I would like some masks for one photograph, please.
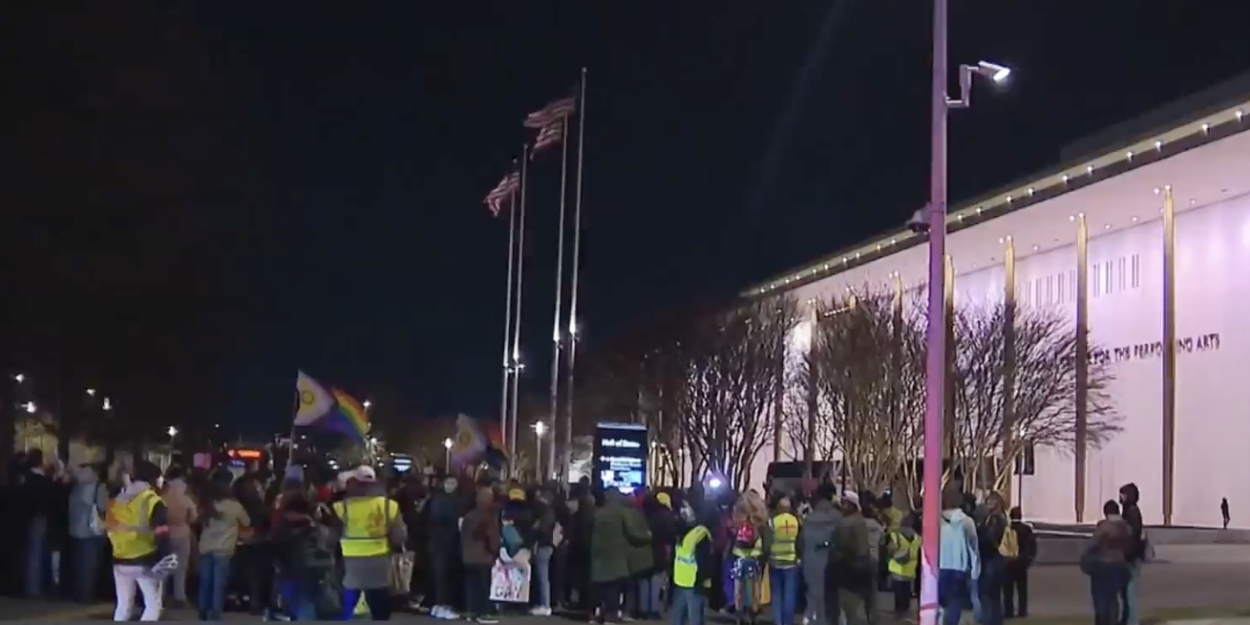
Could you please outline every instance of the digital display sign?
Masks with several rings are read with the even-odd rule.
[[[600,423],[597,427],[594,442],[593,471],[593,485],[598,488],[616,490],[626,493],[632,493],[645,488],[649,442],[646,427],[641,425],[618,423]]]

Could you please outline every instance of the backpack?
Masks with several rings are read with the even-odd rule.
[[[1019,539],[1017,533],[1009,522],[1004,529],[1002,538],[998,546],[998,552],[1005,557],[1009,559],[1014,559],[1019,557],[1020,553]]]
[[[323,527],[315,526],[302,532],[296,541],[293,557],[293,564],[296,569],[311,578],[318,579],[325,575],[334,571],[335,565],[335,547],[328,531]]]
[[[741,546],[749,547],[754,545],[756,541],[756,532],[754,526],[749,523],[743,523],[734,530],[734,539],[737,544]]]

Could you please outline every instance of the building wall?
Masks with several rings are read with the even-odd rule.
[[[1226,184],[1250,168],[1250,132],[1140,168],[950,235],[948,245],[956,272],[956,305],[989,305],[1004,299],[1002,238],[1010,235],[1016,243],[1016,302],[1023,308],[1048,308],[1075,322],[1077,292],[1076,214],[1084,214],[1088,225],[1088,308],[1091,345],[1106,349],[1115,380],[1109,389],[1124,430],[1102,448],[1087,453],[1084,521],[1100,519],[1102,502],[1115,498],[1122,483],[1135,482],[1143,493],[1142,510],[1147,523],[1163,523],[1163,361],[1159,352],[1163,329],[1163,233],[1158,186],[1174,183],[1176,202],[1176,451],[1173,523],[1177,525],[1219,525],[1219,499],[1229,497],[1235,525],[1250,527],[1250,518],[1235,511],[1250,509],[1250,332],[1244,327],[1250,318],[1250,187]],[[895,272],[911,290],[927,283],[927,246],[920,245],[792,290],[799,302],[828,298],[849,288],[888,291]],[[1075,464],[1070,450],[1039,449],[1035,475],[1024,478],[1019,496],[1030,519],[1075,522]],[[803,325],[795,333],[791,349],[806,349],[810,329]],[[786,403],[791,411],[807,404],[800,393],[789,393]],[[783,458],[803,455],[783,439]],[[914,297],[905,302],[914,312],[925,303]],[[766,465],[772,455],[770,446],[757,464]]]

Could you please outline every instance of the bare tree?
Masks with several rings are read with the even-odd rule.
[[[752,302],[728,312],[705,318],[690,330],[673,353],[685,383],[673,398],[675,416],[684,447],[689,450],[696,472],[705,467],[723,474],[738,488],[746,487],[751,464],[764,446],[771,443],[777,404],[781,396],[787,340],[797,320],[797,308],[791,298],[784,297]]]
[[[962,453],[955,463],[962,465],[968,487],[1003,488],[1014,462],[1029,446],[1046,447],[1070,452],[1075,450],[1077,428],[1075,403],[1078,386],[1075,330],[1056,311],[1016,309],[1014,316],[1014,384],[1009,394],[1004,384],[1006,324],[1011,317],[1005,303],[985,308],[962,308],[955,313],[955,402],[958,448]],[[1121,419],[1107,390],[1114,377],[1105,360],[1091,358],[1087,382],[1087,439],[1091,447],[1098,448],[1122,430]],[[1010,402],[1011,423],[1004,427],[1004,408]]]
[[[807,364],[808,376],[814,371],[819,394],[815,437],[821,454],[827,458],[841,450],[848,474],[856,486],[877,490],[892,484],[901,476],[904,465],[918,455],[919,442],[918,415],[922,414],[923,390],[923,334],[901,314],[900,303],[894,294],[869,293],[836,297],[822,305],[814,328],[812,356]]]

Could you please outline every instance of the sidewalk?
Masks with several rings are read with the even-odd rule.
[[[61,621],[90,619],[99,615],[112,613],[112,605],[108,603],[80,604],[67,601],[49,600],[33,600],[9,597],[0,597],[0,621]]]

